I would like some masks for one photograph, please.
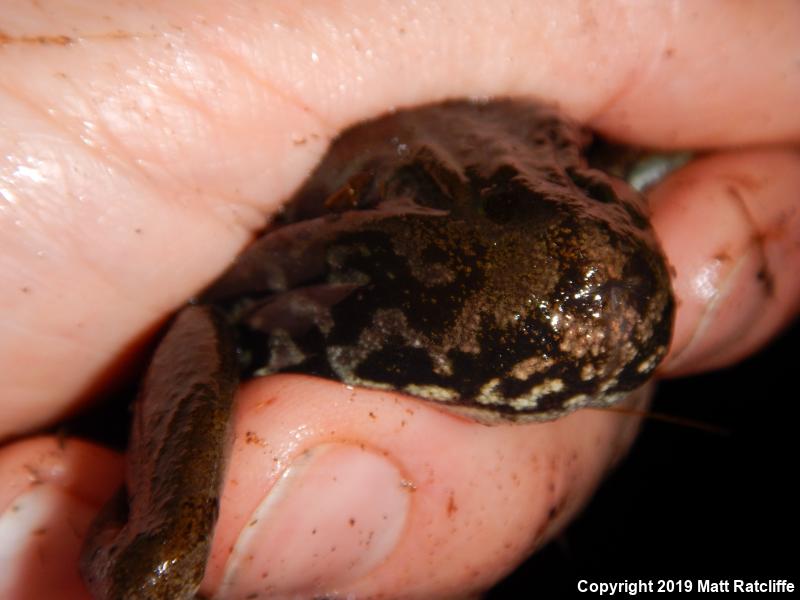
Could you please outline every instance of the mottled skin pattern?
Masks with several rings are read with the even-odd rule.
[[[672,329],[673,303],[667,268],[637,195],[623,183],[587,167],[581,155],[585,135],[551,110],[528,102],[501,101],[486,103],[451,102],[398,113],[352,128],[338,138],[319,167],[277,220],[193,306],[182,310],[156,353],[137,405],[127,478],[131,518],[119,534],[121,516],[98,522],[83,555],[83,573],[97,598],[193,598],[199,584],[213,527],[227,441],[227,415],[237,378],[282,372],[305,373],[372,388],[397,390],[444,405],[483,422],[547,420],[584,406],[612,404],[646,381],[667,350]],[[192,487],[178,471],[214,471]],[[189,424],[203,418],[202,428]]]

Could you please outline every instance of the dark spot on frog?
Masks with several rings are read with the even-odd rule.
[[[331,194],[325,201],[325,208],[333,212],[342,212],[355,209],[360,208],[365,199],[369,194],[369,189],[373,181],[372,173],[366,172],[362,172],[354,175],[340,188]]]
[[[617,202],[617,195],[606,178],[593,173],[589,173],[570,168],[565,171],[570,180],[584,193],[591,198],[603,203],[612,203]]]
[[[153,582],[147,599],[191,598],[201,580],[216,515],[229,412],[238,368],[244,376],[291,372],[335,378],[347,384],[398,390],[440,403],[484,421],[552,419],[583,406],[612,404],[646,381],[668,347],[673,305],[666,266],[637,196],[586,166],[579,149],[586,136],[549,109],[523,102],[500,101],[489,103],[454,102],[397,113],[351,129],[335,142],[324,160],[273,226],[192,306],[182,310],[158,349],[139,399],[129,458],[134,476],[127,481],[133,503],[150,496],[156,505],[137,505],[133,513],[147,518],[130,521],[110,547],[103,536],[114,540],[121,522],[99,524],[83,555],[83,574],[98,598],[125,598]],[[152,548],[134,549],[139,539],[152,539]]]

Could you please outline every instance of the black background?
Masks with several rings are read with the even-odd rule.
[[[558,598],[575,596],[578,579],[600,581],[650,579],[730,579],[769,578],[798,580],[798,515],[800,495],[794,487],[798,482],[797,435],[800,323],[754,357],[734,367],[700,376],[661,382],[652,410],[693,419],[724,428],[728,434],[716,434],[651,420],[646,422],[628,458],[610,475],[582,515],[558,538],[536,554],[486,596],[491,600],[526,597]]]

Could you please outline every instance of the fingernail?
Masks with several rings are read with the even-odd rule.
[[[257,508],[239,537],[227,563],[224,587],[239,594],[274,593],[302,594],[343,586],[367,574],[391,554],[402,534],[409,508],[409,494],[397,467],[380,454],[349,444],[325,444],[309,451],[297,458]]]
[[[4,511],[0,512],[0,563],[4,566],[0,575],[0,598],[84,597],[85,589],[78,575],[77,565],[82,533],[86,529],[97,508],[86,504],[56,485],[41,484],[14,498]]]

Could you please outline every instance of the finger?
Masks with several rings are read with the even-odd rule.
[[[333,593],[363,597],[383,594],[425,598],[459,597],[485,590],[559,530],[581,508],[609,466],[627,449],[637,428],[637,420],[601,411],[585,411],[549,424],[480,427],[418,401],[383,392],[347,389],[339,384],[294,376],[261,378],[247,385],[238,399],[234,445],[209,567],[201,591],[238,598],[265,592],[279,597],[319,597]]]
[[[797,2],[741,3],[685,0],[671,3],[655,3],[627,23],[636,30],[626,56],[629,60],[626,81],[591,122],[597,128],[617,138],[643,145],[674,148],[697,147],[715,148],[738,145],[800,140],[800,114],[790,108],[800,103],[800,75],[797,68],[797,58],[800,53],[800,6]],[[785,117],[777,116],[776,111],[789,110],[795,114]],[[763,93],[764,97],[754,101],[746,99]]]
[[[225,486],[213,550],[202,592],[242,597],[257,592],[308,597],[345,590],[360,597],[389,592],[417,597],[459,597],[488,588],[535,548],[546,542],[581,508],[607,468],[623,454],[635,435],[637,420],[601,411],[584,411],[551,424],[481,428],[417,401],[382,392],[346,389],[340,385],[304,377],[282,376],[260,379],[248,385],[239,396],[232,459]],[[123,474],[120,456],[80,441],[40,438],[9,445],[0,454],[0,472],[6,485],[0,501],[0,526],[5,570],[0,578],[4,598],[43,597],[89,598],[77,576],[78,553],[90,520],[119,486]]]
[[[0,263],[5,293],[1,299],[0,362],[16,366],[5,370],[0,386],[9,392],[0,436],[44,421],[90,391],[137,338],[218,273],[272,210],[295,188],[322,152],[328,139],[346,125],[389,108],[463,95],[534,95],[560,103],[569,112],[630,140],[665,145],[758,142],[796,138],[798,129],[796,68],[797,41],[792,24],[800,8],[792,3],[770,5],[771,10],[747,8],[745,4],[684,4],[611,5],[596,13],[589,5],[526,3],[496,5],[456,3],[426,7],[394,3],[308,4],[292,8],[245,2],[220,8],[186,3],[148,8],[120,3],[109,21],[88,7],[51,3],[46,23],[35,5],[20,4],[3,17],[2,112],[10,133],[2,138],[3,250]],[[754,38],[759,44],[731,45],[729,41]],[[741,95],[742,81],[760,92]],[[680,128],[680,121],[692,114],[691,127]],[[707,47],[726,48],[725,54],[706,52]],[[677,84],[662,85],[673,74]],[[670,114],[663,106],[683,108]]]
[[[661,372],[668,375],[682,375],[720,367],[736,362],[761,347],[797,315],[800,308],[800,281],[796,276],[800,260],[800,152],[753,150],[726,153],[699,160],[672,175],[652,193],[653,221],[675,271],[673,283],[679,306],[671,350]]]
[[[51,437],[33,439],[6,446],[0,453],[0,479],[4,483],[0,495],[0,555],[3,567],[0,577],[0,597],[14,600],[30,598],[49,598],[90,599],[78,575],[77,560],[84,535],[92,518],[100,506],[121,482],[121,458],[110,451],[75,440],[60,440]]]

